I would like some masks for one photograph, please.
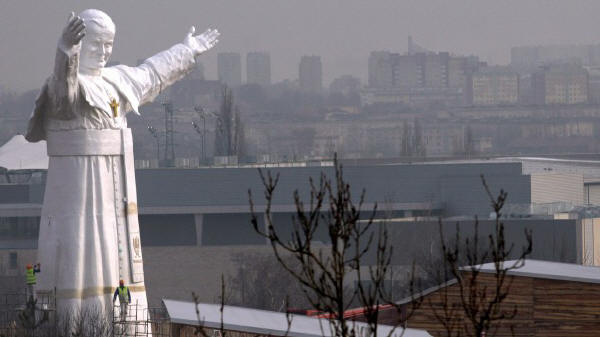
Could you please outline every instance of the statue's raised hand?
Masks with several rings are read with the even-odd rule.
[[[196,27],[192,26],[189,31],[184,40],[184,44],[193,50],[196,55],[198,55],[214,47],[218,42],[218,38],[220,34],[216,29],[209,28],[203,33],[198,35],[194,35]]]
[[[62,46],[68,49],[76,45],[82,40],[85,35],[85,25],[83,19],[78,16],[75,16],[74,12],[71,12],[67,24],[63,30],[59,43]]]

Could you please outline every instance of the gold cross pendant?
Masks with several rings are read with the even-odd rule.
[[[113,113],[113,117],[118,117],[118,110],[119,104],[114,97],[113,99],[112,97],[110,104],[109,104],[111,108]]]

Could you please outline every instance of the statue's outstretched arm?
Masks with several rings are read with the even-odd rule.
[[[85,24],[81,18],[72,12],[68,20],[67,24],[63,30],[58,42],[58,46],[55,61],[54,71],[49,84],[49,88],[52,100],[58,105],[57,117],[66,117],[65,112],[68,116],[71,105],[76,101],[78,90],[77,76],[79,65],[79,54],[81,47],[81,41],[85,34]]]
[[[141,105],[151,101],[163,90],[182,78],[194,68],[195,61],[195,57],[212,48],[217,44],[220,33],[215,29],[208,29],[204,33],[194,36],[195,28],[191,27],[183,42],[178,44],[147,59],[139,67],[132,67],[120,66],[114,67],[122,72],[129,81],[129,86],[137,97],[137,101]],[[137,102],[131,105],[134,111],[137,111]]]

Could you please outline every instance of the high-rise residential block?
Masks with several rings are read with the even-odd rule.
[[[569,64],[564,64],[560,65],[551,65],[543,67],[532,75],[534,102],[541,105],[550,104],[573,104],[586,103],[588,100],[589,75],[586,69],[579,65]]]
[[[220,82],[224,83],[230,87],[234,87],[238,86],[242,84],[241,65],[241,57],[239,53],[231,52],[226,52],[224,53],[219,53],[217,57],[218,65],[217,64],[218,72],[218,77]]]
[[[409,89],[422,88],[435,89],[446,88],[465,89],[467,85],[467,76],[478,69],[479,61],[477,57],[453,56],[446,52],[432,53],[424,53],[400,54],[383,51],[371,52],[369,59],[369,88],[392,88]]]
[[[419,60],[416,55],[404,55],[392,54],[392,82],[390,86],[405,89],[422,87],[424,79],[422,77],[423,64],[419,63]]]
[[[535,46],[521,46],[511,48],[511,66],[517,69],[526,70],[534,69],[537,67],[552,64],[567,63],[578,64],[588,66],[596,66],[600,65],[600,44],[594,44],[592,45],[557,45]]]
[[[246,70],[247,74],[246,83],[251,84],[258,84],[262,86],[267,86],[271,84],[271,64],[270,57],[269,53],[263,52],[251,52],[247,54],[246,61]]]
[[[309,92],[318,93],[322,91],[322,67],[321,60],[320,56],[302,56],[299,66],[299,83],[300,89]]]
[[[489,67],[480,70],[472,75],[472,103],[476,106],[486,106],[501,105],[505,104],[509,105],[518,103],[519,95],[519,75],[515,72],[505,67]]]
[[[368,86],[372,88],[383,88],[392,87],[394,82],[393,75],[394,77],[394,69],[393,71],[394,64],[392,60],[392,53],[387,51],[375,51],[370,53],[368,64]]]

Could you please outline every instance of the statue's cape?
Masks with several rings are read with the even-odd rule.
[[[102,69],[102,75],[103,79],[112,84],[126,101],[121,103],[124,112],[130,109],[139,115],[140,97],[134,92],[136,85],[135,72],[132,72],[130,67],[122,66],[115,66]],[[45,114],[48,110],[53,108],[50,100],[49,91],[49,80],[47,80],[43,86],[40,93],[36,99],[33,111],[29,121],[27,131],[25,137],[29,142],[37,142],[42,140],[46,140],[46,131],[45,124],[46,118]],[[93,94],[91,88],[84,79],[80,78],[78,82],[80,94],[90,106],[95,107],[105,112],[110,116],[111,112],[107,102],[98,95]]]
[[[49,105],[48,86],[48,79],[43,86],[40,93],[36,99],[33,111],[28,123],[27,131],[25,137],[29,142],[37,142],[46,139],[46,131],[44,125],[44,116],[43,112],[47,110],[47,106]]]

